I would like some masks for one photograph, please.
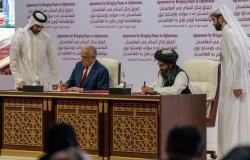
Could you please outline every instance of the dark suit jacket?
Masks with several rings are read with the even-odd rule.
[[[106,67],[96,60],[88,74],[86,79],[83,85],[84,90],[107,90],[109,87],[109,73]],[[77,62],[77,63],[73,71],[72,72],[70,77],[68,81],[66,82],[68,86],[68,88],[73,87],[80,87],[80,85],[82,78],[84,67],[82,64],[82,62]]]

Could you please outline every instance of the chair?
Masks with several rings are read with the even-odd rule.
[[[120,82],[121,68],[121,64],[118,60],[109,58],[97,58],[97,60],[107,68],[109,72],[109,87],[116,87]]]
[[[220,74],[220,63],[216,61],[201,59],[191,59],[193,60],[188,60],[183,63],[182,65],[182,69],[187,73],[190,83],[190,89],[193,94],[206,94],[207,96],[207,106],[206,123],[207,127],[213,127],[215,126],[217,111],[218,100],[219,96]],[[217,159],[216,152],[211,150],[207,150],[207,154],[210,154],[211,159]]]

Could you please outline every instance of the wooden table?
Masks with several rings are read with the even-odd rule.
[[[171,128],[177,124],[191,124],[198,127],[206,138],[206,95],[175,95],[153,96],[136,94],[128,95],[110,95],[106,93],[83,93],[61,92],[30,92],[8,91],[0,91],[1,117],[1,146],[2,154],[9,154],[13,151],[23,152],[28,151],[43,152],[44,146],[44,134],[46,130],[51,124],[63,122],[73,125],[76,131],[80,147],[95,157],[94,159],[109,159],[113,160],[139,158],[140,159],[156,159],[165,157],[164,151],[166,134]],[[203,158],[205,159],[205,153]]]

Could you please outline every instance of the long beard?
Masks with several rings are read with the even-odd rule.
[[[170,73],[171,70],[160,70],[160,73],[163,78],[163,79],[167,79],[169,77]]]
[[[179,67],[177,66],[175,65],[177,64],[172,64],[174,65],[170,68],[172,69],[164,70],[160,70],[160,73],[163,79],[164,86],[168,86],[172,85],[172,81],[174,81],[176,73],[177,72]]]

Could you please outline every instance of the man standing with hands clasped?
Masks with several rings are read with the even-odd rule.
[[[42,85],[48,82],[47,67],[45,67],[45,63],[49,65],[52,82],[54,84],[58,84],[58,72],[57,67],[56,54],[54,46],[51,38],[49,34],[45,33],[43,30],[44,25],[47,20],[47,16],[39,11],[35,11],[31,16],[29,20],[27,25],[23,28],[18,28],[12,39],[11,43],[10,54],[10,68],[14,78],[15,82],[17,88],[23,88],[23,85]]]
[[[250,118],[250,87],[249,66],[250,42],[245,32],[239,23],[236,19],[231,11],[225,4],[211,11],[210,16],[214,26],[217,31],[222,31],[221,54],[221,75],[220,88],[218,112],[218,153],[219,157],[223,156],[233,148],[238,145],[250,145],[250,124],[249,126]]]

